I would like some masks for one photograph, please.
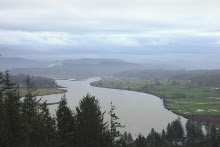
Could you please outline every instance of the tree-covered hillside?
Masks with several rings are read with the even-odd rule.
[[[62,86],[57,85],[56,81],[55,80],[55,79],[43,77],[37,76],[32,76],[30,77],[33,83],[35,83],[36,88],[58,88]],[[18,85],[22,88],[24,88],[27,86],[24,84],[25,78],[26,80],[27,75],[21,74],[17,75],[11,75],[11,80],[12,82],[17,84]]]
[[[76,78],[84,78],[101,76],[108,75],[112,75],[117,72],[120,72],[135,69],[139,69],[143,68],[143,66],[136,64],[127,62],[122,60],[110,59],[77,59],[73,60],[67,60],[56,62],[47,67],[41,68],[15,68],[11,70],[10,70],[12,74],[27,74],[36,76],[57,77],[66,77],[71,78],[69,77]]]

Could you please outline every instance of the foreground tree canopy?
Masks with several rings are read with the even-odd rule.
[[[217,147],[220,143],[220,130],[213,125],[209,124],[206,125],[206,134],[202,131],[202,124],[188,119],[185,129],[185,131],[179,118],[167,125],[167,129],[159,133],[152,129],[150,133],[146,136],[140,134],[134,141],[131,134],[126,132],[122,135],[118,130],[119,128],[124,127],[118,120],[119,119],[114,112],[115,108],[111,102],[111,109],[109,113],[110,117],[109,123],[104,121],[104,112],[101,111],[101,107],[98,100],[93,96],[89,94],[82,98],[75,110],[71,110],[67,105],[67,101],[65,95],[62,97],[56,112],[56,117],[52,117],[49,112],[46,102],[40,103],[36,97],[35,88],[29,76],[26,78],[25,83],[27,88],[27,92],[24,98],[21,98],[19,94],[19,89],[16,84],[11,82],[9,73],[7,70],[4,74],[0,72],[0,147],[57,147],[55,146],[64,147],[68,147],[72,146],[81,147],[105,147],[120,146],[137,147],[169,147],[173,146],[206,147]]]

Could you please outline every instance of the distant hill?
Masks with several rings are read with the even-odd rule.
[[[44,63],[39,61],[24,59],[25,58],[11,57],[0,57],[0,71],[2,71],[6,69],[21,68],[27,68],[40,67],[44,67],[47,65]]]
[[[56,77],[80,77],[78,78],[86,77],[90,77],[108,75],[112,75],[117,72],[120,72],[128,70],[135,70],[143,68],[143,66],[136,64],[127,62],[122,60],[112,59],[91,59],[85,58],[87,59],[75,59],[71,60],[57,61],[52,64],[46,68],[20,68],[12,69],[11,72],[13,74],[27,74],[39,76]]]
[[[107,62],[122,63],[129,63],[123,60],[115,59],[95,59],[87,58],[83,58],[81,59],[75,59],[65,60],[61,62],[64,64],[98,64],[103,62]]]

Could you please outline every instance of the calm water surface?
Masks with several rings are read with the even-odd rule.
[[[99,78],[93,78],[81,81],[59,80],[56,81],[58,85],[66,87],[68,92],[65,94],[67,99],[68,105],[73,111],[77,105],[78,106],[79,102],[82,98],[84,96],[88,93],[95,96],[99,101],[102,108],[102,111],[106,111],[105,121],[109,121],[108,113],[110,109],[110,103],[111,101],[116,108],[115,112],[118,117],[119,115],[121,124],[125,125],[126,127],[120,130],[123,132],[126,131],[132,133],[133,137],[137,137],[140,133],[145,136],[150,132],[151,128],[154,128],[155,130],[160,132],[168,126],[166,125],[179,117],[170,111],[164,108],[162,100],[155,96],[143,93],[123,90],[119,90],[102,88],[94,87],[90,86],[90,83],[94,81],[99,80]],[[56,102],[60,101],[62,94],[55,94],[51,95],[45,96],[44,95],[43,100],[47,100],[47,102]],[[50,105],[49,108],[52,115],[55,115],[58,105]],[[181,117],[181,120],[184,126],[187,119]]]

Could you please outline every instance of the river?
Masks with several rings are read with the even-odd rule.
[[[163,103],[161,99],[155,96],[144,93],[130,91],[113,89],[101,88],[90,86],[90,83],[99,79],[100,78],[90,78],[92,79],[81,80],[83,81],[61,80],[56,80],[57,84],[66,88],[68,92],[65,94],[69,106],[73,111],[77,105],[78,106],[80,100],[88,93],[95,96],[99,101],[102,108],[102,111],[106,111],[105,121],[109,121],[109,117],[108,113],[110,109],[110,103],[111,101],[116,108],[115,113],[120,119],[121,124],[126,126],[122,130],[121,128],[121,132],[127,131],[132,133],[133,137],[136,138],[140,133],[145,136],[150,132],[151,128],[153,128],[157,131],[160,132],[168,126],[166,125],[179,117],[179,116],[164,108]],[[62,94],[54,94],[50,95],[44,96],[42,100],[47,100],[47,102],[56,102],[60,101]],[[56,110],[58,105],[50,105],[49,108],[51,114],[55,116]],[[185,127],[186,119],[181,117],[181,121]]]

